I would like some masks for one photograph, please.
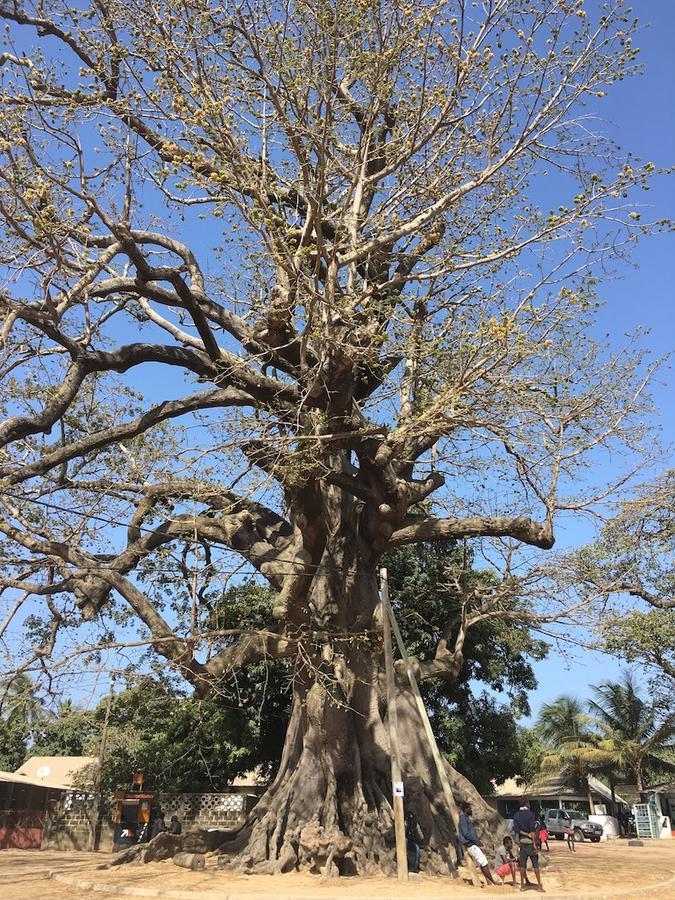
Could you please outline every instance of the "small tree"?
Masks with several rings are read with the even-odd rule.
[[[633,23],[618,0],[590,10],[579,0],[355,3],[296,0],[288,5],[119,0],[83,7],[27,1],[0,6],[10,34],[1,61],[0,208],[3,254],[11,266],[2,291],[2,483],[4,584],[16,590],[16,611],[45,600],[31,620],[31,649],[22,665],[51,657],[67,636],[79,645],[63,655],[130,649],[129,626],[204,696],[244,667],[274,658],[292,661],[293,705],[278,776],[247,824],[242,858],[266,871],[295,855],[304,825],[318,819],[327,834],[348,834],[358,871],[392,867],[390,778],[377,565],[385,552],[408,544],[456,539],[474,541],[495,572],[492,584],[465,585],[459,622],[455,609],[431,657],[414,660],[421,680],[460,678],[467,630],[484,621],[547,623],[569,613],[563,601],[540,591],[541,571],[525,567],[535,552],[552,548],[557,514],[584,508],[611,486],[577,488],[578,476],[605,451],[637,447],[646,377],[639,356],[598,347],[589,336],[600,265],[625,250],[645,227],[627,197],[654,169],[620,153],[592,124],[590,104],[634,68]],[[426,833],[431,868],[443,870],[452,830],[406,677],[399,672],[398,717],[410,803]],[[243,562],[279,592],[267,628],[213,629],[203,587],[230,577]],[[494,831],[497,821],[466,780],[450,772],[457,798],[471,797],[478,822]],[[100,627],[83,646],[81,620]]]

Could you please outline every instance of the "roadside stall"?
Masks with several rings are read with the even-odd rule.
[[[117,790],[113,795],[114,807],[114,836],[113,851],[116,852],[134,844],[148,841],[150,837],[150,828],[152,817],[158,810],[158,794],[143,790],[143,776],[139,774],[134,776],[130,790]]]

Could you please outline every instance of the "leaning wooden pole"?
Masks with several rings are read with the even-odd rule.
[[[394,816],[398,881],[404,882],[408,880],[407,852],[405,830],[403,787],[398,736],[398,726],[393,653],[391,637],[390,612],[387,569],[383,567],[380,571],[381,588],[383,640],[384,648],[390,750],[392,790],[392,801]]]
[[[110,683],[103,726],[101,735],[96,772],[94,792],[94,804],[92,836],[92,850],[100,850],[102,823],[102,798],[101,787],[103,772],[103,768],[106,758],[108,731],[112,701],[114,693],[115,673],[113,672]]]
[[[386,609],[407,674],[437,770],[445,801],[449,811],[456,835],[459,835],[459,813],[447,776],[444,763],[433,732],[423,699],[421,695],[415,674],[387,595]],[[476,866],[472,858],[466,853],[466,858],[472,882],[476,887],[480,884]],[[456,868],[449,854],[448,859],[451,873],[456,879],[458,875]]]

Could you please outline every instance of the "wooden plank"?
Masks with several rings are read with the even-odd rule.
[[[401,656],[405,664],[408,677],[437,770],[444,797],[456,835],[459,835],[459,811],[455,802],[441,755],[433,732],[422,696],[394,614],[388,599],[388,593],[386,608]],[[469,853],[465,855],[472,882],[475,886],[481,885],[476,865]],[[456,868],[449,854],[449,865],[452,874],[456,879],[458,875]],[[454,849],[450,846],[449,853]]]
[[[402,785],[400,750],[398,740],[398,727],[394,665],[390,626],[388,580],[386,567],[380,570],[381,588],[381,595],[383,611],[382,619],[385,665],[391,768],[392,792],[392,803],[394,815],[398,880],[402,882],[408,881],[407,849],[406,845],[404,811],[404,797],[397,792],[397,786]]]

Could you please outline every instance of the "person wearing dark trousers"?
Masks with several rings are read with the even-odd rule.
[[[420,868],[420,850],[424,837],[423,833],[413,812],[409,811],[406,815],[405,822],[406,847],[408,860],[408,867],[410,872],[414,873],[418,873]]]
[[[574,836],[574,830],[571,826],[565,829],[565,833],[567,844],[568,850],[571,852],[576,852]]]
[[[158,836],[158,835],[167,831],[163,811],[159,809],[152,823],[150,836],[151,840]]]
[[[539,860],[535,842],[535,834],[536,818],[530,808],[528,798],[523,798],[520,809],[516,813],[513,818],[512,828],[519,844],[519,857],[520,891],[526,890],[526,870],[529,859],[537,880],[537,888],[540,892],[544,892],[539,869]]]

